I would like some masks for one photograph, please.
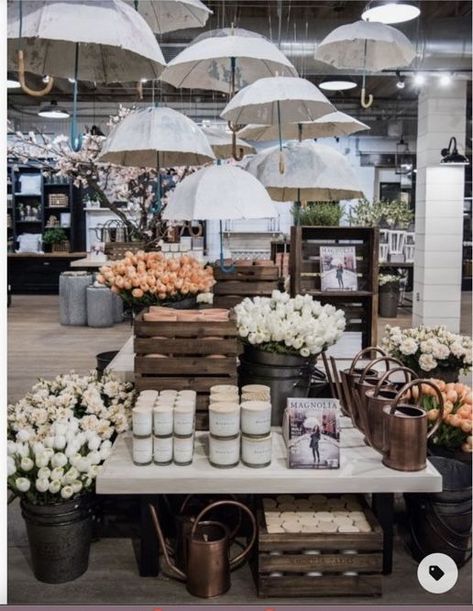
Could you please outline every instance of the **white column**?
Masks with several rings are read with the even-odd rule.
[[[438,81],[423,89],[419,97],[418,116],[416,198],[416,239],[414,279],[413,325],[445,325],[452,331],[459,332],[460,322],[464,182],[464,166],[440,165],[440,150],[447,147],[451,137],[455,135],[460,151],[464,151],[466,127],[466,81],[453,81],[450,86],[442,87]]]

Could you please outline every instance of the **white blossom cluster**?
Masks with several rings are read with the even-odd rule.
[[[427,372],[434,370],[439,366],[443,368],[454,368],[470,370],[472,362],[472,341],[470,337],[458,335],[450,332],[444,326],[432,327],[421,326],[416,328],[403,329],[387,325],[385,336],[380,344],[389,354],[398,359],[410,367]]]
[[[338,341],[342,335],[346,325],[345,316],[342,310],[338,310],[332,305],[322,305],[309,295],[298,295],[292,299],[288,294],[275,290],[270,298],[262,297],[246,298],[234,308],[237,318],[237,324],[239,335],[245,342],[257,346],[266,351],[290,354],[298,354],[304,357],[318,354]]]
[[[24,497],[30,502],[36,504],[49,504],[70,499],[93,488],[101,464],[110,455],[112,444],[111,440],[101,438],[96,431],[81,431],[80,419],[73,417],[66,420],[60,420],[50,425],[49,434],[41,441],[37,441],[25,428],[17,433],[17,441],[9,440],[7,446],[7,466],[8,486],[15,493]]]

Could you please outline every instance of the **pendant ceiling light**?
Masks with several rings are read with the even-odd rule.
[[[352,89],[357,87],[357,83],[353,81],[346,79],[334,79],[332,80],[327,80],[319,84],[319,88],[329,91],[342,91]]]
[[[56,101],[53,100],[48,104],[41,107],[38,113],[38,115],[45,118],[54,119],[62,119],[69,118],[70,114],[65,108],[58,106]]]
[[[412,2],[398,1],[390,1],[375,1],[369,2],[365,10],[362,14],[362,19],[366,21],[377,22],[387,24],[396,24],[406,22],[417,18],[420,14],[420,9]]]

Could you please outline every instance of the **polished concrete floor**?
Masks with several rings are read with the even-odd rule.
[[[416,576],[417,565],[408,553],[399,532],[396,538],[393,574],[383,579],[383,597],[379,599],[342,598],[258,600],[248,566],[243,567],[233,574],[231,591],[214,601],[205,601],[191,597],[183,585],[162,576],[158,578],[139,578],[131,540],[122,538],[103,539],[92,544],[89,570],[75,582],[59,585],[48,585],[36,581],[32,574],[25,528],[19,509],[18,501],[14,501],[9,507],[8,563],[9,599],[10,604],[167,604],[213,602],[217,604],[271,604],[296,603],[313,605],[342,604],[414,604],[459,606],[472,604],[471,562],[461,569],[458,582],[450,592],[443,595],[427,594],[418,583]],[[95,356],[98,352],[119,349],[131,333],[130,326],[124,323],[109,329],[95,329],[60,326],[58,322],[58,307],[57,296],[14,296],[12,306],[9,310],[8,358],[9,400],[14,401],[22,397],[38,377],[50,377],[71,369],[81,373],[95,367]],[[466,296],[462,305],[462,332],[471,334],[471,296]],[[380,320],[380,337],[386,322],[410,326],[410,313],[404,309],[395,321]]]

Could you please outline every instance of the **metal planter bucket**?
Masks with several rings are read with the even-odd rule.
[[[315,359],[308,359],[295,355],[289,355],[265,352],[251,346],[245,346],[244,354],[240,358],[240,365],[238,371],[238,382],[240,387],[250,384],[261,384],[269,386],[271,390],[272,413],[271,422],[272,426],[282,426],[284,410],[287,406],[287,398],[292,397],[308,397],[315,363]]]
[[[389,283],[379,288],[379,316],[387,318],[396,318],[397,316],[398,306],[400,293],[399,282],[394,283]]]
[[[40,581],[53,584],[69,582],[75,580],[87,570],[92,533],[93,513],[92,499],[91,495],[85,495],[74,500],[52,505],[32,505],[23,501],[21,503],[21,511],[26,524],[34,576]]]

